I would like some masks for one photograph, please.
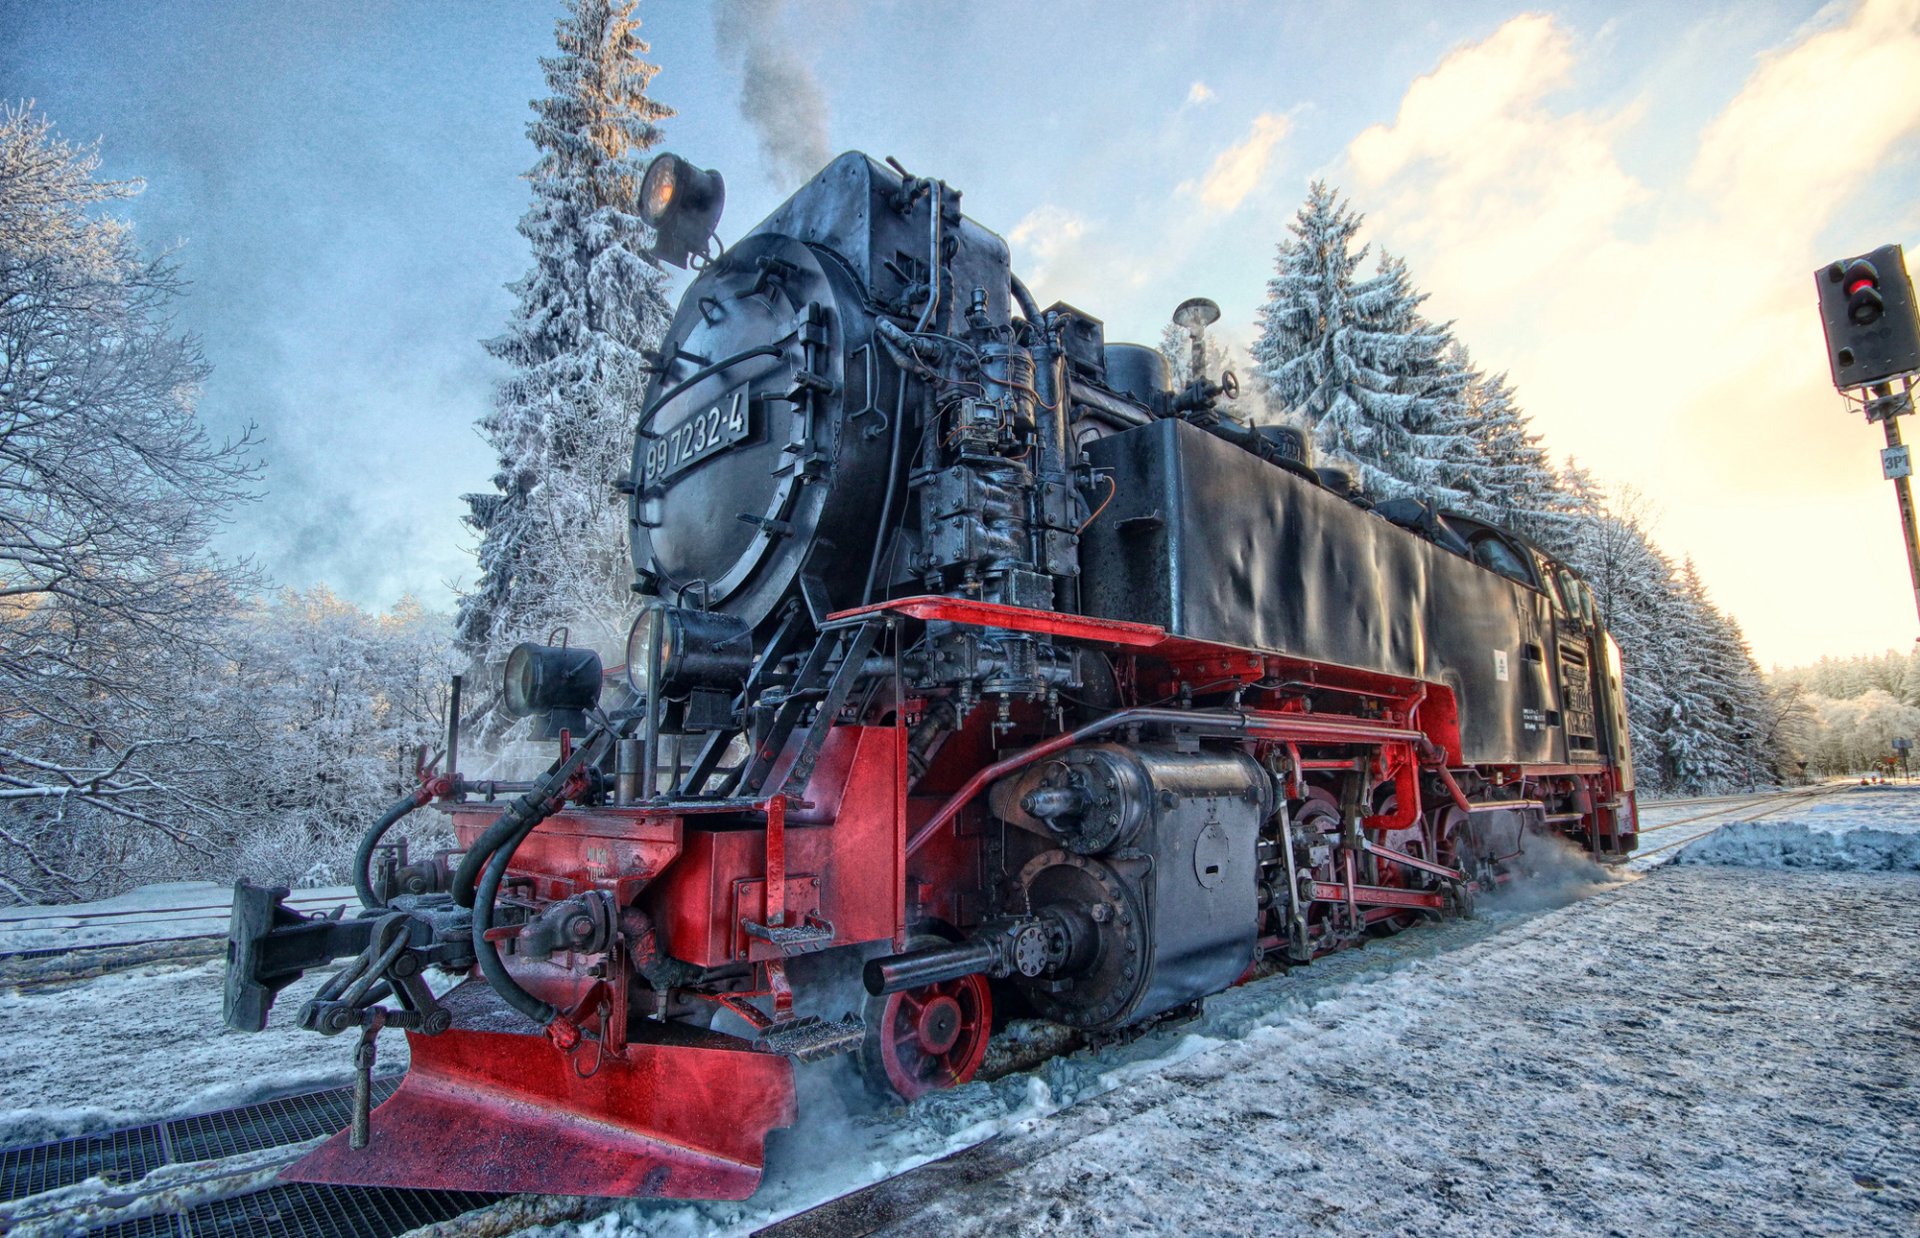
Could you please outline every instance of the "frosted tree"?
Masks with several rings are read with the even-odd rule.
[[[479,581],[462,600],[457,628],[463,646],[481,659],[498,662],[514,643],[568,624],[578,644],[618,641],[633,614],[624,507],[614,487],[627,471],[632,432],[647,374],[643,352],[663,335],[669,312],[660,273],[641,256],[652,236],[634,211],[644,163],[639,157],[661,139],[656,123],[673,113],[645,93],[657,68],[645,62],[634,0],[571,0],[555,31],[560,54],[542,60],[550,95],[534,102],[528,133],[541,154],[530,174],[534,203],[518,226],[533,248],[533,267],[512,287],[519,305],[506,331],[486,348],[514,368],[480,425],[501,463],[492,492],[467,496],[469,525],[479,532]]]
[[[1610,506],[1587,473],[1575,467],[1568,472],[1570,490],[1578,509],[1558,529],[1559,537],[1551,549],[1589,584],[1601,618],[1620,647],[1625,664],[1630,726],[1641,781],[1647,791],[1663,791],[1673,782],[1674,770],[1669,759],[1667,737],[1678,719],[1684,719],[1690,706],[1676,694],[1676,683],[1685,678],[1671,660],[1669,636],[1676,628],[1672,562],[1650,541],[1641,523],[1637,501],[1630,495]]]
[[[1326,182],[1316,180],[1290,228],[1291,238],[1280,243],[1253,353],[1255,373],[1269,399],[1293,411],[1312,430],[1324,458],[1355,470],[1364,489],[1382,498],[1433,490],[1438,475],[1428,462],[1436,452],[1435,434],[1447,434],[1448,375],[1443,364],[1449,334],[1418,313],[1425,296],[1413,289],[1402,262],[1384,258],[1378,274],[1364,280],[1357,275],[1368,249],[1354,246],[1362,218]]]
[[[231,657],[224,676],[225,708],[245,729],[258,758],[249,778],[231,796],[243,810],[244,827],[221,839],[212,874],[295,884],[334,883],[349,878],[342,865],[369,819],[413,782],[419,747],[440,748],[446,731],[447,683],[462,661],[453,647],[447,619],[406,598],[385,614],[369,612],[320,588],[285,592],[251,612],[231,643]]]
[[[1737,622],[1714,605],[1691,562],[1677,566],[1649,537],[1640,500],[1629,490],[1610,503],[1598,491],[1590,475],[1576,466],[1568,469],[1563,501],[1556,510],[1550,549],[1589,582],[1603,621],[1619,644],[1625,661],[1630,723],[1642,785],[1647,792],[1703,792],[1742,785],[1751,766],[1759,780],[1789,763],[1788,731],[1795,713],[1791,701],[1771,700]]]
[[[1782,754],[1774,747],[1764,683],[1739,625],[1713,603],[1691,559],[1683,562],[1676,584],[1690,628],[1681,635],[1690,669],[1696,674],[1695,689],[1708,700],[1709,709],[1696,720],[1702,733],[1698,744],[1704,751],[1705,782],[1726,785],[1743,780],[1748,769],[1771,770],[1782,762]]]
[[[130,196],[139,186],[96,181],[97,152],[60,142],[48,121],[25,107],[0,107],[0,901],[58,901],[84,893],[151,851],[205,853],[208,834],[231,816],[222,775],[246,758],[231,746],[224,716],[201,709],[202,672],[217,664],[229,617],[253,582],[250,571],[212,556],[208,543],[231,507],[251,497],[258,473],[249,442],[211,440],[195,414],[196,393],[208,370],[196,341],[173,326],[180,281],[168,261],[143,256],[125,224],[99,212],[101,204]]]
[[[1391,376],[1394,391],[1407,399],[1400,413],[1406,438],[1406,453],[1397,459],[1381,463],[1391,467],[1403,489],[1448,507],[1464,507],[1473,495],[1463,475],[1466,465],[1479,457],[1466,396],[1474,375],[1451,331],[1451,324],[1433,324],[1420,310],[1428,296],[1415,288],[1403,259],[1382,253],[1379,276],[1385,291],[1376,342],[1377,370]]]
[[[1456,343],[1449,349],[1448,363],[1466,379],[1458,395],[1458,444],[1443,460],[1449,480],[1467,495],[1461,507],[1469,514],[1541,540],[1551,539],[1555,522],[1567,514],[1570,505],[1561,480],[1538,436],[1533,431],[1505,374],[1487,375],[1475,367],[1465,346]]]

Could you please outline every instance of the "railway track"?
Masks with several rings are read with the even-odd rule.
[[[191,904],[168,907],[114,907],[86,910],[51,908],[16,908],[0,914],[0,985],[29,989],[75,981],[150,964],[213,959],[223,952],[231,904],[206,901],[205,897]],[[289,906],[306,913],[330,911],[352,897],[332,890],[311,892],[288,900]]]
[[[1649,827],[1643,825],[1639,836],[1643,844],[1632,854],[1632,860],[1637,862],[1698,840],[1728,825],[1755,821],[1790,807],[1827,798],[1853,789],[1854,784],[1847,783],[1794,789],[1759,796],[1717,797],[1696,801],[1669,801],[1668,804],[1731,802],[1727,807],[1695,814]],[[1670,831],[1687,830],[1683,836],[1670,836]],[[1754,810],[1751,815],[1734,816],[1748,809]],[[1644,845],[1653,839],[1655,846]]]

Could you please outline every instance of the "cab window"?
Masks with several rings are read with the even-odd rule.
[[[1533,576],[1520,552],[1496,534],[1482,533],[1473,539],[1471,545],[1473,561],[1486,568],[1523,584],[1535,586]]]
[[[1556,582],[1558,598],[1566,613],[1572,616],[1585,619],[1586,615],[1582,603],[1580,583],[1571,573],[1557,570],[1554,574]]]

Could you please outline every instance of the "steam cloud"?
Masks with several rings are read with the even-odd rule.
[[[732,0],[713,9],[717,42],[742,70],[741,112],[758,136],[764,167],[782,189],[793,188],[824,166],[831,154],[827,136],[828,107],[810,66],[798,58],[779,35],[782,0]]]

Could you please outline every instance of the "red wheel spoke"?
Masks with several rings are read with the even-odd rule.
[[[875,1030],[886,1075],[894,1090],[909,1101],[933,1090],[955,1086],[971,1079],[984,1057],[991,1030],[991,995],[985,976],[968,976],[888,996]]]

